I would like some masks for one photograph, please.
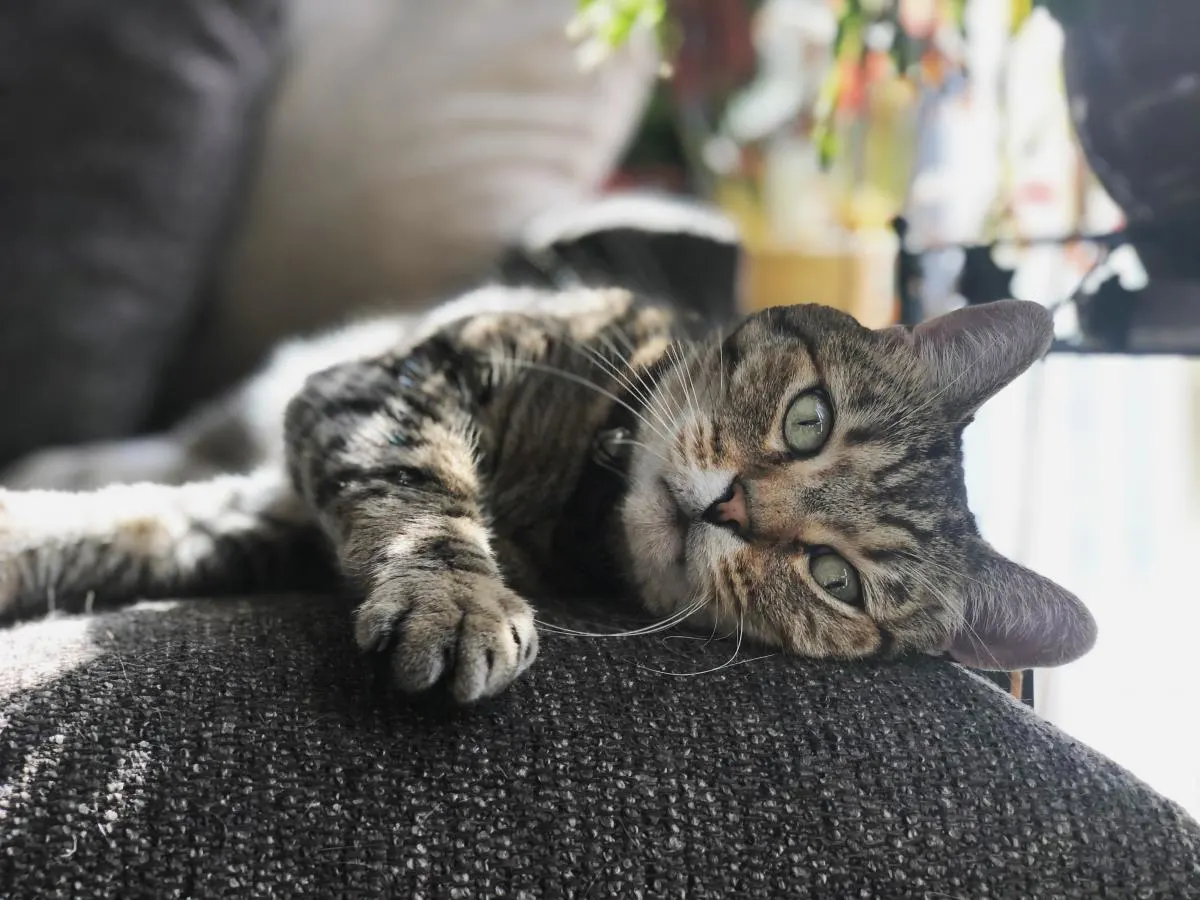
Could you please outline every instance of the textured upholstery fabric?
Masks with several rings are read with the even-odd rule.
[[[283,599],[198,602],[22,625],[0,632],[0,896],[9,897],[673,897],[1200,897],[1200,827],[1118,767],[1067,738],[989,685],[950,664],[929,660],[877,666],[825,664],[771,657],[688,678],[654,673],[706,670],[730,658],[731,643],[649,637],[600,640],[545,636],[541,660],[508,695],[459,715],[405,704],[382,689],[371,666],[352,654],[343,600]],[[546,611],[556,621],[592,626],[601,619]]]

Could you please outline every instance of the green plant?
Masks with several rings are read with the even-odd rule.
[[[576,17],[571,27],[572,34],[580,40],[593,40],[610,50],[623,46],[636,30],[642,29],[655,32],[662,41],[667,21],[667,0],[578,0]]]
[[[668,0],[578,0],[578,12],[572,30],[581,37],[591,37],[611,49],[622,46],[637,29],[653,30],[661,39],[667,33],[668,15]],[[1044,7],[1065,26],[1080,17],[1091,6],[1104,0],[1013,0],[1014,13],[1019,15],[1022,8]],[[865,14],[877,14],[895,5],[894,0],[848,0],[843,19],[860,21]],[[959,12],[965,0],[955,0]]]

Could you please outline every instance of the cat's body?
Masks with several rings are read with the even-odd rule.
[[[330,562],[366,597],[355,616],[358,645],[390,654],[397,684],[416,693],[444,681],[461,702],[496,693],[533,662],[538,641],[529,601],[548,594],[632,594],[653,614],[731,630],[796,653],[847,658],[947,649],[964,662],[1001,668],[1058,663],[1087,651],[1095,628],[1077,599],[997,555],[978,538],[961,482],[961,430],[980,403],[1043,353],[1050,332],[1045,312],[1026,303],[962,312],[920,330],[872,332],[821,306],[775,309],[698,338],[697,323],[622,290],[490,287],[422,316],[382,320],[282,350],[260,376],[160,439],[42,455],[7,476],[13,487],[51,486],[87,492],[0,491],[0,617],[139,598],[313,587]]]

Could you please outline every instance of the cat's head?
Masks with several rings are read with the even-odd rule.
[[[709,621],[803,655],[851,658],[905,651],[943,651],[970,665],[1001,670],[1061,664],[1085,653],[1095,641],[1095,621],[1077,599],[1060,587],[999,555],[982,540],[967,505],[961,450],[962,431],[980,405],[1045,353],[1052,336],[1049,314],[1037,304],[1009,301],[962,309],[917,327],[871,331],[841,312],[814,305],[769,309],[748,318],[732,333],[684,351],[661,378],[638,433],[621,515],[633,576],[646,607],[663,616],[703,602],[692,621]]]

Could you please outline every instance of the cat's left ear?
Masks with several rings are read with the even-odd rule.
[[[951,640],[948,650],[955,660],[973,668],[1013,671],[1022,669],[1057,666],[1073,661],[1087,653],[1095,643],[1097,630],[1094,618],[1077,597],[1045,578],[1005,558],[983,544],[973,563],[964,597],[963,624]]]
[[[926,367],[932,390],[939,395],[954,419],[963,420],[970,418],[984,402],[1008,384],[1046,353],[1053,339],[1053,323],[1050,313],[1040,304],[1028,301],[1004,300],[959,309],[916,326],[909,334],[909,338]]]

